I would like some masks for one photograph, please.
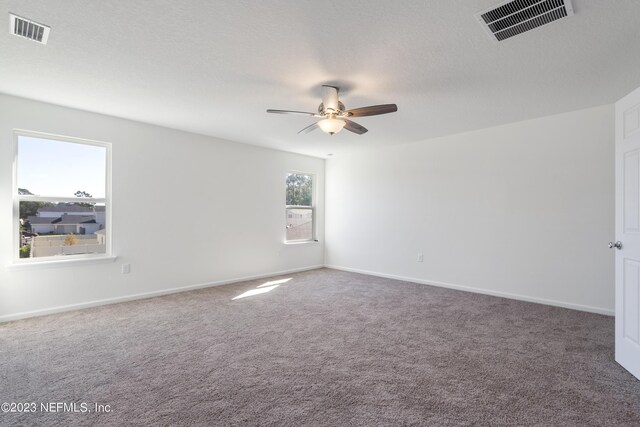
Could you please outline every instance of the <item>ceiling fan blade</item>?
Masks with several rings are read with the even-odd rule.
[[[319,127],[317,122],[316,122],[304,128],[297,133],[300,134],[306,134],[311,132]]]
[[[377,115],[391,113],[397,111],[397,104],[382,104],[384,105],[379,105],[357,108],[346,111],[347,115],[350,117],[360,117]]]
[[[339,108],[338,95],[338,88],[332,86],[322,85],[322,101],[325,110],[332,110],[335,112],[337,112]]]
[[[359,135],[361,135],[367,132],[369,130],[364,127],[352,121],[347,119],[342,119],[344,120],[346,124],[345,123],[344,129],[348,130]]]
[[[297,111],[283,110],[267,109],[266,111],[267,113],[288,114],[306,115],[309,116],[317,116],[317,114],[315,113]]]

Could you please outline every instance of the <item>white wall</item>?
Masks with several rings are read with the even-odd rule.
[[[366,151],[356,155],[332,158],[326,165],[326,265],[453,287],[471,287],[480,292],[510,296],[610,314],[614,307],[614,288],[613,253],[605,246],[614,236],[614,106],[604,106],[411,144]],[[418,252],[424,253],[424,263],[416,262]]]
[[[324,160],[245,145],[8,96],[0,96],[0,321],[43,312],[60,307],[118,298],[186,286],[231,280],[323,265],[324,217],[323,206]],[[115,263],[78,265],[43,269],[8,269],[13,254],[12,197],[13,128],[105,141],[113,143],[113,252],[118,258]],[[306,171],[317,175],[317,230],[320,243],[283,245],[285,226],[285,178],[287,170]],[[125,275],[120,273],[122,263],[131,263],[131,274]]]
[[[613,180],[614,106],[606,106],[421,142],[335,157],[327,162],[326,249],[323,213],[324,160],[250,146],[2,95],[0,99],[0,321],[54,309],[201,284],[227,281],[326,264],[337,267],[510,296],[607,313],[613,310],[613,253],[605,246],[613,237]],[[13,249],[11,184],[13,128],[107,141],[113,143],[113,228],[115,263],[79,265],[44,269],[9,269]],[[317,173],[319,244],[284,245],[284,175],[288,169]],[[177,252],[164,250],[167,241],[186,249]],[[131,263],[131,275],[120,274],[122,263]],[[416,263],[417,252],[424,253],[424,263]],[[140,215],[150,206],[155,208],[151,216]]]

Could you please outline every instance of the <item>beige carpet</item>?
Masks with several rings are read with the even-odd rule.
[[[268,280],[254,281],[9,323],[0,324],[0,402],[73,403],[110,405],[111,413],[68,413],[0,414],[1,425],[255,425],[284,426],[473,425],[640,425],[640,383],[614,362],[614,319],[604,316],[325,269],[279,277],[291,281],[259,287]],[[233,300],[248,290],[249,296]]]

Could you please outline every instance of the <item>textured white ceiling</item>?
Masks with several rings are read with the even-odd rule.
[[[268,0],[264,1],[160,0],[0,0],[0,18],[7,20],[9,11],[53,27],[47,47],[0,32],[0,92],[247,143],[318,156],[389,144],[400,144],[613,102],[640,85],[640,0],[573,0],[575,15],[498,44],[491,42],[473,15],[497,2],[493,0],[353,1]],[[341,99],[348,108],[383,103],[398,103],[398,113],[356,120],[370,130],[363,137],[344,131],[332,137],[321,132],[298,136],[295,132],[313,122],[311,118],[265,114],[267,108],[315,111],[320,101],[320,84],[333,83],[342,88]]]

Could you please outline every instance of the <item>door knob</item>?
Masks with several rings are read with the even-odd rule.
[[[616,241],[615,243],[611,242],[608,243],[608,247],[610,248],[614,248],[614,247],[619,250],[621,250],[623,245],[622,244],[620,241]]]

